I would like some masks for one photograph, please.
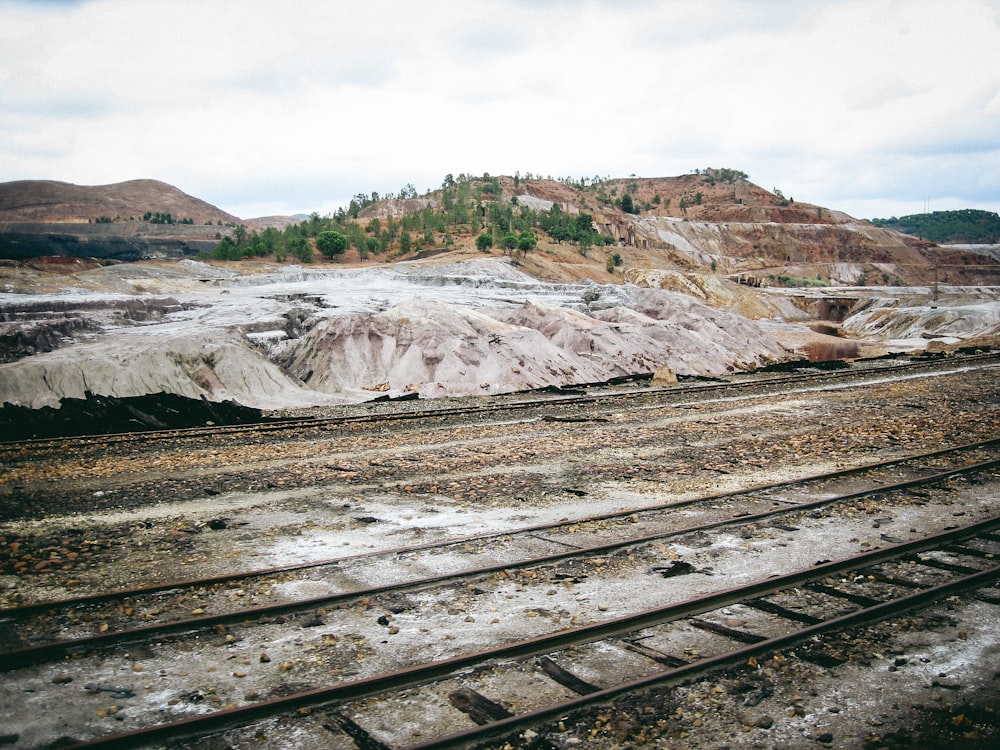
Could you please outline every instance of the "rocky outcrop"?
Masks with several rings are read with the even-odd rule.
[[[993,299],[966,299],[956,298],[942,299],[891,297],[869,299],[854,309],[841,325],[844,334],[855,338],[880,340],[893,343],[902,348],[923,349],[932,341],[953,345],[965,342],[992,342],[992,346],[1000,345],[1000,300],[995,293]]]

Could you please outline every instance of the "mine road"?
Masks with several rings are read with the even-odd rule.
[[[0,444],[0,634],[0,738],[10,747],[53,747],[75,742],[104,747],[734,747],[993,747],[999,738],[1000,568],[1000,385],[995,354],[890,361],[655,388],[635,382],[478,400],[367,404],[269,424]]]

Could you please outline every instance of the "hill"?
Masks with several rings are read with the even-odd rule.
[[[0,183],[0,257],[19,259],[46,256],[67,256],[122,260],[134,260],[153,257],[177,257],[211,251],[218,242],[218,234],[225,226],[234,227],[242,220],[161,181],[140,179],[103,186],[82,186],[56,181],[20,181]]]
[[[349,206],[326,218],[315,216],[302,227],[309,237],[328,229],[347,234],[350,247],[337,259],[346,262],[417,258],[476,251],[501,252],[505,242],[517,245],[525,231],[537,240],[529,253],[512,250],[527,273],[546,280],[605,279],[629,268],[675,269],[724,275],[747,282],[791,286],[809,284],[928,284],[937,279],[966,284],[995,284],[995,262],[984,265],[982,257],[874,226],[835,210],[786,197],[779,189],[767,190],[752,183],[742,170],[710,168],[675,177],[647,178],[540,179],[534,176],[447,175],[440,188],[419,196],[411,189],[389,197],[357,195]]]
[[[950,211],[941,211],[881,219],[872,219],[871,223],[876,226],[886,228],[925,239],[940,244],[976,244],[987,245],[1000,244],[1000,215],[994,212],[972,209]]]
[[[440,187],[419,196],[410,185],[397,195],[359,194],[333,215],[241,220],[162,182],[147,179],[90,188],[57,182],[27,181],[0,184],[0,257],[73,256],[122,260],[208,255],[217,260],[270,259],[309,263],[323,258],[317,239],[324,232],[337,232],[344,237],[327,259],[354,264],[446,257],[482,257],[479,253],[516,255],[523,270],[543,280],[607,279],[630,269],[669,269],[718,274],[750,283],[790,286],[812,284],[928,284],[937,280],[962,284],[995,284],[996,263],[976,254],[901,233],[755,185],[740,169],[706,168],[676,177],[551,179],[534,176],[447,175]]]
[[[56,181],[19,181],[0,183],[0,223],[88,223],[106,220],[113,222],[142,220],[148,214],[150,218],[163,217],[164,223],[192,222],[196,224],[239,223],[239,219],[204,201],[186,194],[177,188],[156,180],[138,179],[109,185],[95,186],[82,186]]]

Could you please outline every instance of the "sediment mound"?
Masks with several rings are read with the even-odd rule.
[[[114,341],[79,345],[29,357],[0,367],[0,401],[34,408],[57,407],[64,398],[84,399],[87,392],[104,396],[127,397],[163,392],[200,400],[220,401],[231,400],[254,408],[270,408],[276,403],[307,405],[320,401],[256,351],[239,333],[193,332],[184,335],[147,336],[123,333]]]
[[[651,315],[620,307],[604,308],[592,314],[531,299],[517,308],[478,311],[419,297],[377,314],[327,318],[304,335],[285,363],[286,370],[312,388],[331,394],[356,390],[417,392],[427,397],[487,394],[604,381],[624,375],[650,374],[663,367],[673,367],[679,374],[715,376],[739,369],[751,369],[789,357],[789,353],[747,319],[727,311],[712,310],[683,295],[661,292],[638,295],[638,301]]]

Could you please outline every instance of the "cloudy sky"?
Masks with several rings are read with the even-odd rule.
[[[760,186],[866,218],[968,207],[1000,212],[1000,0],[304,0],[0,0],[0,180],[51,179],[91,185],[142,177],[161,179],[242,217],[292,212],[331,212],[358,193],[395,193],[410,182],[421,192],[439,186],[447,173],[573,176],[671,176],[706,167],[742,168]]]

